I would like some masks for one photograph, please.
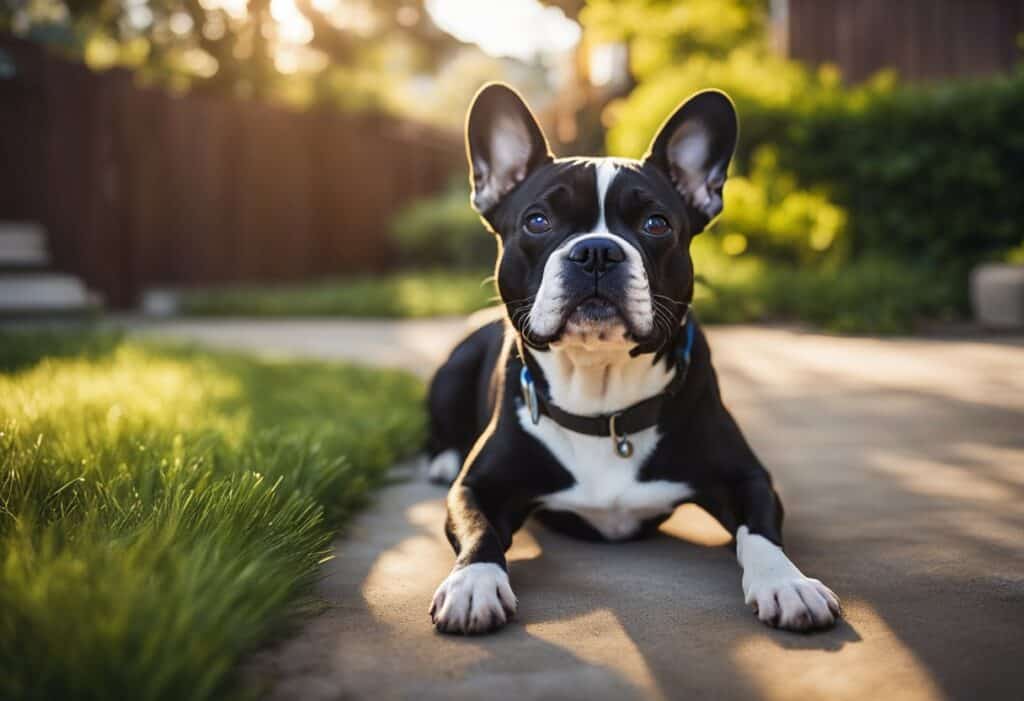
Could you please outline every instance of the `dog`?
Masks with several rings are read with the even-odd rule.
[[[723,187],[739,134],[733,101],[714,89],[695,94],[667,117],[642,160],[554,157],[539,124],[522,98],[510,86],[494,83],[480,89],[467,116],[466,139],[474,207],[499,243],[495,277],[506,317],[476,330],[458,345],[433,378],[428,392],[430,477],[449,483],[445,532],[456,554],[455,567],[437,589],[428,612],[438,631],[459,634],[485,633],[502,627],[517,611],[504,552],[529,515],[560,532],[588,540],[625,541],[650,535],[681,503],[697,503],[733,534],[745,601],[765,624],[800,632],[832,626],[840,615],[840,601],[830,588],[801,572],[782,550],[782,506],[771,479],[722,402],[706,338],[690,311],[695,279],[688,245],[723,208]]]

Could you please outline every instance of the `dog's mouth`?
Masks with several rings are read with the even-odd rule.
[[[623,317],[617,306],[610,301],[600,296],[593,296],[582,300],[568,316],[564,325],[566,329],[573,327],[596,327],[623,324]]]
[[[627,317],[616,303],[600,295],[592,295],[583,299],[567,314],[561,327],[550,341],[555,343],[570,339],[577,339],[587,342],[613,342],[632,341],[636,339]]]
[[[560,304],[542,303],[538,310],[536,300],[530,307],[509,308],[510,318],[523,324],[520,330],[526,342],[536,348],[564,343],[581,344],[589,347],[614,345],[639,346],[651,342],[656,336],[658,326],[645,322],[640,310],[631,310],[628,304],[631,300],[623,293],[613,292],[609,294],[601,290],[591,289],[562,293],[556,297]],[[533,323],[535,314],[541,323]]]

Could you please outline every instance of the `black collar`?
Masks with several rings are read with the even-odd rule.
[[[547,416],[565,429],[582,434],[603,437],[611,437],[617,454],[623,458],[631,457],[634,445],[628,439],[629,435],[657,425],[664,402],[682,388],[689,369],[695,333],[693,322],[687,319],[683,330],[684,342],[678,345],[675,352],[676,374],[662,392],[612,414],[592,415],[579,415],[568,412],[555,405],[543,390],[539,392],[532,373],[538,369],[527,351],[522,352],[523,365],[520,375],[520,383],[524,405],[529,409],[533,423],[537,424],[541,415]]]

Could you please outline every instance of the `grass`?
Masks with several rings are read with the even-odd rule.
[[[0,337],[0,699],[211,699],[245,694],[234,672],[240,657],[273,634],[308,591],[334,532],[384,477],[387,466],[421,444],[421,383],[406,374],[318,363],[262,361],[238,355],[139,344],[114,337],[2,333]]]
[[[238,286],[191,290],[182,295],[182,313],[195,316],[246,316],[269,317],[292,316],[332,316],[406,318],[467,314],[494,302],[495,291],[486,272],[430,272],[407,272],[376,276],[358,276],[305,284],[273,286]]]

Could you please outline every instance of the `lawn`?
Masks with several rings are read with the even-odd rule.
[[[385,476],[386,467],[419,447],[423,434],[422,383],[402,373],[309,362],[273,362],[237,355],[137,343],[110,336],[0,333],[0,699],[208,699],[245,695],[234,672],[241,656],[280,630],[288,615],[309,601],[310,588],[334,532]]]
[[[181,299],[181,313],[196,316],[246,316],[267,317],[290,316],[332,316],[406,318],[464,314],[478,310],[494,302],[496,293],[488,272],[463,272],[430,271],[426,272],[405,272],[374,276],[359,276],[292,285],[243,285],[191,290],[183,293]]]

